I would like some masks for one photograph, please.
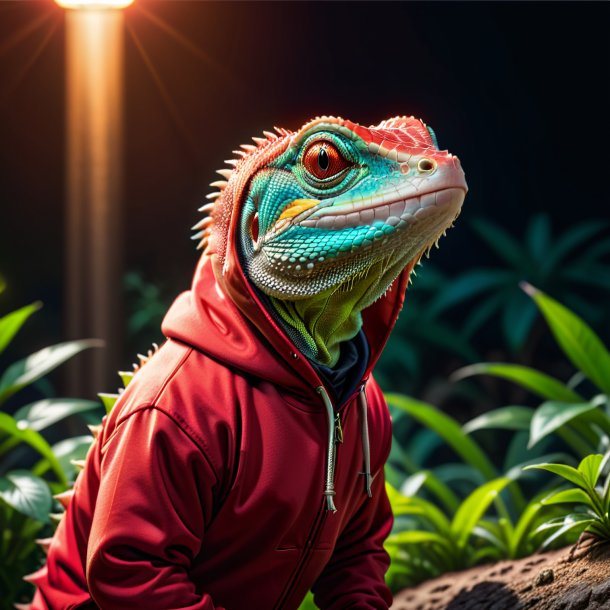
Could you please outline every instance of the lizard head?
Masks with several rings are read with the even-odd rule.
[[[413,266],[438,240],[459,214],[467,189],[463,171],[457,157],[439,148],[433,131],[414,117],[398,117],[384,121],[377,126],[365,127],[340,118],[322,117],[309,122],[296,133],[280,130],[278,136],[267,133],[265,139],[255,139],[256,146],[246,144],[242,159],[236,162],[234,170],[220,170],[228,182],[215,183],[221,190],[212,211],[209,229],[203,222],[195,227],[202,229],[203,244],[223,257],[234,239],[242,267],[255,286],[268,297],[286,302],[303,302],[324,295],[356,292],[349,306],[360,311],[384,294],[395,278],[408,266]]]

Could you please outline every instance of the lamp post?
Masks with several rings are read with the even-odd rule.
[[[74,362],[69,374],[69,390],[72,395],[89,396],[108,389],[112,372],[118,368],[122,330],[121,307],[122,303],[121,252],[122,239],[120,205],[122,196],[123,50],[123,13],[119,10],[129,5],[134,0],[56,0],[57,4],[67,9],[66,14],[66,249],[65,256],[66,274],[65,307],[67,333],[70,339],[89,337],[102,338],[107,347],[83,355]]]

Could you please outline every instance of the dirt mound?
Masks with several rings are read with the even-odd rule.
[[[588,539],[577,546],[528,557],[520,560],[499,562],[465,571],[450,573],[405,590],[396,595],[391,610],[610,610],[610,543]]]

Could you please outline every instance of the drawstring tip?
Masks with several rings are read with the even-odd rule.
[[[369,472],[365,473],[365,480],[366,490],[368,497],[372,498],[371,483],[371,475]]]
[[[333,491],[332,495],[328,493],[324,494],[326,495],[326,507],[327,511],[332,512],[337,512],[337,510],[334,503],[334,499],[333,497],[334,493]]]

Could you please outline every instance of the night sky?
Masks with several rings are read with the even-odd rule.
[[[518,235],[533,212],[549,212],[558,231],[581,219],[607,217],[610,54],[609,3],[273,2],[207,2],[138,0],[126,11],[125,268],[137,270],[172,293],[188,286],[197,255],[189,236],[209,182],[218,179],[214,172],[238,145],[274,125],[295,129],[317,114],[337,114],[367,125],[397,114],[415,114],[435,128],[441,146],[460,156],[470,189],[458,227],[445,239],[436,261],[453,273],[478,261],[489,252],[473,241],[467,219],[480,215],[496,219]],[[38,298],[46,306],[24,333],[28,351],[65,338],[62,328],[64,89],[63,11],[49,1],[0,1],[0,272],[9,286],[0,299],[0,314]]]

